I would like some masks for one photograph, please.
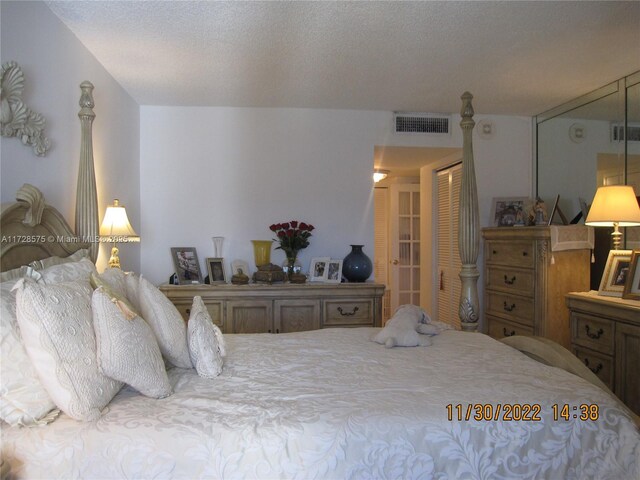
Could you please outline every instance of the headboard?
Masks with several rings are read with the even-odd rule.
[[[94,105],[92,94],[93,85],[85,80],[80,86],[81,90],[80,105],[81,135],[80,158],[76,204],[76,227],[75,232],[55,208],[46,204],[43,194],[34,186],[25,183],[16,194],[17,203],[3,205],[0,215],[0,233],[2,240],[0,247],[0,271],[6,271],[51,256],[66,257],[83,248],[88,248],[91,259],[96,262],[98,247],[98,223],[97,194],[93,161],[92,135],[91,126],[95,115],[92,109]]]

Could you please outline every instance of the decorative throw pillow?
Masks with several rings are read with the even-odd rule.
[[[11,291],[19,279],[0,283],[0,352],[1,356],[0,371],[0,418],[12,426],[28,426],[45,424],[55,419],[59,411],[40,381],[36,372],[24,348],[16,318],[16,291]]]
[[[17,280],[24,277],[29,267],[25,266],[23,266],[7,271],[0,273],[0,282],[4,283],[11,280]]]
[[[223,365],[223,361],[215,326],[201,297],[195,295],[188,324],[188,343],[191,360],[199,376],[206,378],[214,378],[221,373]]]
[[[125,279],[126,289],[127,296],[132,305],[137,312],[141,312],[139,297],[140,298],[139,292],[140,288],[140,277],[134,273],[130,272],[125,275]]]
[[[93,325],[95,331],[97,347],[97,361],[101,372],[113,379],[126,383],[147,397],[162,398],[171,394],[172,390],[165,369],[163,359],[154,335],[149,326],[143,319],[136,315],[131,320],[125,317],[110,294],[106,292],[103,287],[99,287],[92,295]]]
[[[42,383],[57,406],[74,419],[89,421],[99,418],[102,410],[118,391],[122,387],[122,383],[113,380],[100,373],[96,359],[96,343],[92,320],[91,301],[92,290],[88,282],[78,282],[42,285],[28,279],[19,281],[16,285],[17,293],[17,317],[25,348]]]
[[[131,320],[139,314],[129,301],[126,295],[126,285],[123,276],[120,280],[117,275],[105,275],[106,272],[101,275],[95,273],[91,273],[90,278],[90,284],[94,289],[101,288],[108,295],[110,299],[119,309],[126,319]],[[120,270],[118,269],[110,269],[113,270]]]
[[[174,366],[187,369],[193,368],[189,355],[187,343],[187,330],[184,320],[178,311],[168,298],[157,288],[144,278],[140,276],[139,285],[139,303],[143,318],[150,326],[156,337],[162,355]]]
[[[89,251],[86,249],[82,249],[77,251],[68,257],[64,257],[54,256],[39,260],[33,261],[29,265],[37,270],[41,270],[52,266],[80,261],[81,259],[89,257]]]
[[[45,283],[47,284],[67,282],[83,281],[87,283],[89,282],[91,273],[98,273],[92,261],[86,257],[76,262],[70,262],[49,267],[39,271]]]

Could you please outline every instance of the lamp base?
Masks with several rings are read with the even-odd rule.
[[[612,237],[612,249],[615,250],[619,250],[621,246],[622,242],[622,232],[620,232],[618,222],[614,222],[614,230],[611,235]]]
[[[118,253],[119,255],[119,250],[115,245],[112,247],[110,259],[108,264],[110,268],[116,268],[120,269],[121,267],[119,258]]]

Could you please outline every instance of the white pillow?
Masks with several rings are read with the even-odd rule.
[[[113,301],[110,294],[101,287],[94,291],[92,296],[93,324],[96,336],[98,365],[102,373],[116,380],[126,383],[147,397],[162,398],[171,394],[172,390],[165,369],[163,359],[154,335],[149,326],[143,319],[137,316],[130,320],[125,317],[120,309]]]
[[[89,282],[91,273],[98,273],[92,261],[86,257],[76,262],[71,262],[52,266],[39,271],[45,283],[48,284],[64,282],[73,282],[78,281]]]
[[[40,381],[23,345],[16,317],[16,292],[11,290],[20,279],[16,279],[0,283],[0,342],[1,346],[0,381],[0,418],[12,426],[28,426],[45,424],[55,419],[59,411]]]
[[[42,383],[57,406],[74,419],[89,421],[99,418],[102,410],[119,390],[123,384],[107,377],[99,372],[96,357],[96,343],[92,320],[91,301],[92,290],[88,282],[79,282],[42,285],[27,279],[18,281],[17,286],[17,316],[25,348]]]
[[[84,258],[89,258],[89,251],[86,249],[82,249],[77,251],[71,255],[67,257],[54,256],[39,260],[33,261],[29,265],[38,270],[41,270],[53,266],[72,262],[76,262]]]
[[[139,283],[139,304],[143,319],[149,324],[156,337],[162,355],[174,366],[187,369],[193,368],[189,355],[187,343],[187,330],[184,320],[176,308],[162,292],[144,278],[140,276]]]
[[[191,360],[199,376],[206,378],[214,378],[221,373],[223,366],[223,359],[216,332],[216,328],[205,305],[200,296],[195,296],[193,302],[188,325],[188,343]]]

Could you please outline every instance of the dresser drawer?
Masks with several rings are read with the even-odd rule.
[[[518,267],[524,267],[533,268],[535,259],[535,242],[531,241],[504,241],[490,240],[486,242],[486,263]]]
[[[369,299],[342,299],[338,300],[326,300],[324,303],[324,315],[323,326],[329,326],[352,325],[373,325],[374,311],[374,307],[373,300]]]
[[[487,301],[487,313],[533,327],[534,323],[534,303],[533,298],[513,295],[488,290],[486,295]]]
[[[491,266],[487,268],[486,282],[485,286],[489,289],[495,290],[527,296],[534,296],[534,289],[535,283],[534,270],[508,268],[510,267]]]
[[[488,328],[488,332],[491,337],[497,339],[515,335],[524,335],[533,336],[533,328],[531,327],[524,326],[501,319],[493,316],[487,315]]]
[[[223,319],[223,315],[222,302],[215,302],[211,303],[205,303],[205,304],[214,324],[218,325],[224,332],[223,326],[224,322]],[[178,303],[174,305],[180,313],[185,321],[188,322],[192,306],[192,303]]]
[[[614,387],[614,366],[612,357],[575,345],[573,345],[572,350],[575,355],[579,358],[582,363],[586,366],[604,383],[613,391]]]
[[[572,343],[583,346],[595,351],[610,355],[614,352],[614,323],[606,319],[574,311],[571,314]]]

